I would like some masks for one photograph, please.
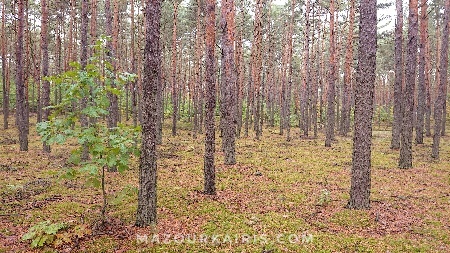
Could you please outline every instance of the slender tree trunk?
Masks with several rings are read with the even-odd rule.
[[[314,41],[315,36],[312,36],[312,43],[313,47],[312,51],[313,53],[313,57],[312,61],[315,65],[314,70],[314,81],[311,83],[313,84],[312,89],[312,97],[311,116],[311,120],[314,134],[314,138],[317,138],[318,133],[318,129],[317,122],[318,124],[317,115],[318,92],[318,85],[320,81],[320,46],[319,48],[320,42],[320,29],[319,27],[317,38],[318,38],[317,42],[317,46]],[[313,6],[313,16],[314,26],[313,31],[317,30],[316,29],[316,24],[315,17],[315,13],[314,4]],[[313,48],[315,47],[316,49]]]
[[[1,54],[2,60],[2,76],[3,98],[3,117],[4,123],[3,125],[4,129],[8,129],[9,125],[8,123],[9,111],[9,95],[10,97],[9,90],[9,82],[8,82],[6,77],[8,72],[7,67],[6,50],[8,46],[8,41],[6,38],[6,34],[5,25],[6,21],[5,17],[6,7],[6,2],[7,1],[3,0],[2,5],[3,6],[2,11],[2,41],[2,50]]]
[[[353,140],[354,144],[353,151],[352,172],[350,196],[348,207],[352,209],[365,209],[370,207],[371,171],[372,120],[373,114],[373,108],[376,64],[377,30],[377,12],[375,0],[361,0],[360,5],[360,24],[359,28],[360,40],[358,54],[359,58],[357,72],[357,80],[355,90],[355,121],[354,136]]]
[[[237,137],[240,137],[242,128],[243,96],[244,86],[245,69],[245,65],[243,51],[243,41],[242,43],[243,26],[238,26],[240,27],[237,32],[236,43],[236,68],[237,72],[236,87],[236,96],[237,100],[236,107],[236,117],[237,129],[236,133]],[[243,23],[243,19],[239,21]],[[241,11],[243,14],[242,10]]]
[[[431,115],[432,111],[431,98],[431,76],[430,69],[431,71],[430,52],[430,44],[428,38],[428,30],[427,32],[425,44],[425,75],[426,103],[425,118],[425,122],[426,136],[429,137],[431,136]],[[428,24],[428,15],[426,15],[426,21]]]
[[[331,143],[334,138],[335,113],[335,89],[336,67],[336,50],[334,21],[335,11],[335,4],[334,0],[331,0],[330,3],[330,66],[327,98],[327,122],[325,147],[331,147]]]
[[[116,78],[115,73],[120,70],[120,58],[121,53],[120,53],[118,41],[119,39],[119,16],[118,12],[119,6],[119,0],[113,0],[113,10],[112,43],[112,61],[114,72],[114,79]],[[121,98],[116,95],[116,99],[115,103],[117,104],[115,109],[115,115],[116,127],[118,122],[121,122],[121,116],[120,99]]]
[[[289,53],[288,47],[289,29],[285,32],[285,37],[284,41],[286,41],[286,45],[283,50],[283,56],[281,70],[281,84],[280,105],[281,108],[280,113],[280,135],[284,135],[284,130],[286,127],[286,123],[287,119],[286,118],[286,107],[288,103],[286,102],[287,98],[286,99],[287,91],[287,68]]]
[[[44,78],[48,76],[49,67],[49,63],[48,40],[48,11],[47,0],[41,0],[41,11],[42,15],[41,20],[41,42],[42,64],[42,102],[43,112],[42,121],[49,121],[49,109],[47,108],[50,104],[50,85],[49,81]],[[50,146],[44,143],[43,146],[43,151],[49,153],[50,151]]]
[[[223,130],[223,140],[224,160],[224,164],[228,165],[232,165],[236,163],[235,153],[236,119],[235,120],[236,112],[232,109],[236,107],[236,78],[234,52],[234,34],[235,28],[234,19],[235,15],[234,0],[222,0],[221,5],[221,19],[220,23],[222,31],[222,86],[224,86],[223,103],[221,107],[224,108],[222,116]]]
[[[23,60],[24,26],[25,21],[24,12],[24,7],[26,4],[26,0],[18,0],[18,13],[17,30],[16,53],[16,124],[19,130],[19,135],[20,151],[28,151],[28,118],[28,110],[26,92],[26,87],[24,81],[24,65],[23,67],[24,59]]]
[[[446,3],[444,17],[442,36],[441,51],[440,67],[439,78],[438,95],[435,103],[434,116],[435,121],[433,141],[432,152],[431,157],[437,159],[439,158],[439,151],[440,139],[442,132],[442,121],[446,121],[443,114],[445,104],[446,96],[445,90],[447,85],[448,67],[448,55],[449,33],[450,9],[450,0],[447,0]]]
[[[177,1],[173,1],[174,12],[173,15],[173,22],[172,45],[172,103],[173,107],[172,122],[172,136],[176,136],[177,124],[178,101],[177,92],[177,87],[176,74],[177,68],[176,64],[177,48],[177,18],[179,2]]]
[[[414,96],[416,73],[417,45],[418,23],[418,0],[410,0],[409,5],[409,19],[408,34],[407,55],[405,89],[403,93],[403,120],[400,141],[401,142],[400,149],[399,167],[404,169],[412,167],[412,142],[414,115],[413,113],[414,109]]]
[[[349,89],[351,88],[352,76],[353,52],[353,40],[354,40],[353,36],[355,13],[355,0],[350,0],[349,21],[349,27],[347,39],[344,72],[343,92],[342,97],[341,123],[340,132],[341,136],[346,136],[350,130],[350,93]]]
[[[262,56],[261,57],[262,49],[262,14],[263,4],[262,0],[257,0],[255,4],[255,9],[254,32],[254,40],[252,44],[252,56],[253,62],[250,64],[253,64],[252,69],[252,78],[254,89],[255,98],[254,119],[254,126],[255,136],[258,141],[261,135],[260,121],[261,107],[261,88]]]
[[[80,57],[81,67],[84,71],[87,65],[88,53],[88,31],[87,33],[88,25],[88,21],[89,23],[88,16],[89,0],[82,0],[81,11],[81,53]],[[82,114],[80,117],[80,123],[82,128],[87,128],[89,123],[86,115]],[[89,159],[89,154],[88,147],[84,144],[82,154],[82,160],[85,161]],[[87,98],[82,98],[81,103],[81,110],[87,106]]]
[[[139,180],[138,203],[136,219],[136,226],[143,227],[150,225],[156,225],[157,221],[157,162],[156,139],[156,122],[157,118],[156,111],[156,104],[157,90],[161,77],[160,27],[161,7],[161,0],[146,0],[145,15],[146,21],[145,25],[146,33],[145,38],[144,63],[143,88],[142,107],[145,112],[143,113],[142,130],[142,141],[139,171]]]
[[[130,42],[131,60],[131,69],[132,73],[137,73],[137,63],[135,45],[135,1],[131,0],[131,14],[130,16],[131,20],[130,24],[131,36]],[[131,84],[131,109],[132,113],[133,125],[135,128],[137,125],[137,109],[138,111],[137,104],[137,80],[133,80]]]
[[[394,95],[393,122],[392,126],[392,130],[391,149],[400,149],[400,134],[402,126],[403,115],[402,108],[402,99],[403,65],[403,11],[402,0],[396,0],[396,4],[397,16],[395,27],[395,72]]]
[[[110,104],[109,108],[108,123],[108,128],[112,129],[116,127],[118,122],[119,117],[118,96],[110,92],[109,96]],[[115,48],[114,47],[112,41],[108,41],[106,46],[107,48],[107,60],[111,63],[112,67],[112,71],[114,72],[111,77],[111,88],[116,88],[114,81],[115,77],[115,73],[117,65]],[[113,28],[113,16],[111,10],[111,4],[110,0],[105,0],[104,4],[105,10],[105,15],[106,21],[105,25],[106,35],[114,39]]]
[[[199,106],[200,102],[200,90],[202,87],[201,80],[202,66],[201,62],[202,54],[202,49],[203,35],[202,37],[203,30],[201,13],[202,13],[202,5],[203,3],[199,0],[197,0],[197,13],[195,41],[195,53],[194,72],[195,74],[193,98],[194,102],[193,108],[194,114],[193,133],[193,137],[196,138],[200,127],[199,122],[199,114],[201,110]]]
[[[286,98],[285,112],[286,114],[285,119],[286,133],[287,131],[286,137],[286,141],[290,141],[291,140],[290,131],[291,126],[290,125],[290,116],[291,98],[293,78],[293,40],[294,26],[294,22],[295,8],[296,2],[297,1],[293,0],[291,2],[291,12],[289,28],[288,43],[288,54],[288,72],[287,74],[288,76],[286,94]]]
[[[417,108],[416,133],[416,144],[423,144],[424,120],[426,108],[426,88],[429,84],[424,82],[428,81],[427,74],[425,71],[425,65],[427,32],[428,21],[427,18],[427,0],[421,0],[421,8],[420,29],[419,27],[420,33],[419,51],[418,74],[418,89],[417,96],[418,94],[417,103],[418,103]]]
[[[205,127],[206,131],[205,142],[204,169],[204,190],[205,194],[212,195],[216,194],[215,179],[215,167],[214,163],[215,143],[215,130],[214,113],[216,102],[215,66],[215,0],[206,0],[206,77],[206,104]]]
[[[310,121],[310,115],[309,108],[310,110],[311,88],[311,77],[310,54],[310,13],[310,1],[306,0],[305,25],[305,34],[304,57],[304,81],[303,79],[304,85],[304,92],[302,102],[302,117],[303,133],[306,138],[309,135]]]

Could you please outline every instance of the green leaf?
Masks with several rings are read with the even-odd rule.
[[[23,235],[21,239],[25,241],[28,240],[32,239],[33,238],[36,236],[36,232],[34,230],[30,229],[30,231]]]
[[[98,173],[98,167],[94,164],[86,164],[86,165],[81,168],[80,167],[80,172],[85,172],[90,174],[91,175],[97,175]]]
[[[36,238],[32,240],[31,246],[32,248],[36,248],[39,247],[39,243],[41,239],[41,237],[36,237]]]
[[[101,186],[101,182],[98,178],[94,177],[89,177],[86,182],[86,185],[96,187],[94,188],[99,188]]]

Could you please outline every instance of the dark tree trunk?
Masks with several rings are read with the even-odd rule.
[[[435,122],[434,131],[433,141],[432,152],[431,156],[436,159],[440,158],[439,157],[439,152],[440,138],[442,133],[442,129],[443,121],[445,121],[444,115],[443,115],[446,97],[445,91],[446,89],[447,83],[448,55],[449,32],[450,10],[450,0],[446,0],[446,4],[444,18],[442,35],[440,67],[439,79],[438,94],[435,104],[434,115]]]
[[[396,0],[396,4],[397,16],[395,27],[395,72],[394,95],[394,100],[393,117],[392,130],[391,149],[400,149],[400,131],[401,133],[403,115],[402,108],[402,93],[403,71],[403,11],[402,0]]]
[[[220,23],[222,31],[222,79],[223,93],[222,95],[224,99],[221,107],[226,110],[222,110],[223,138],[224,162],[227,165],[232,165],[236,163],[235,152],[236,124],[236,114],[234,110],[236,107],[236,78],[233,45],[234,47],[234,0],[222,0],[221,11],[221,21]]]
[[[172,83],[172,103],[173,107],[172,118],[172,136],[176,136],[177,125],[178,111],[178,106],[177,83],[177,79],[176,75],[177,67],[176,63],[177,51],[177,20],[178,8],[179,4],[178,1],[173,1],[174,12],[173,13],[173,22],[172,45],[172,68],[171,66],[172,73],[171,77]]]
[[[136,226],[143,227],[150,225],[155,225],[157,221],[157,193],[156,189],[157,183],[157,164],[156,141],[156,122],[157,118],[156,111],[156,103],[157,91],[161,77],[160,25],[161,9],[161,0],[146,0],[145,15],[146,20],[145,27],[146,31],[145,39],[144,62],[143,87],[142,108],[144,111],[142,125],[142,141],[139,171],[139,180],[138,203],[136,219]]]
[[[47,0],[41,0],[41,10],[42,14],[41,25],[41,42],[42,64],[42,107],[43,111],[42,120],[47,122],[49,119],[49,109],[47,108],[50,104],[50,85],[49,81],[44,78],[48,76],[49,64],[48,39],[48,11]],[[43,151],[49,153],[50,151],[50,146],[44,143],[43,146]]]
[[[206,103],[205,126],[206,131],[205,142],[204,169],[204,190],[205,194],[212,195],[216,193],[215,182],[215,167],[214,163],[215,143],[215,131],[214,112],[216,104],[216,95],[215,72],[215,0],[207,0],[206,3],[206,72],[205,76],[206,78]]]
[[[9,105],[9,82],[6,77],[7,77],[7,66],[6,61],[7,63],[6,56],[7,41],[6,37],[5,24],[6,21],[5,16],[6,9],[5,0],[3,0],[2,5],[3,5],[2,14],[2,50],[1,54],[2,58],[2,76],[3,98],[3,114],[4,126],[3,124],[4,129],[8,129]]]
[[[328,82],[327,105],[327,119],[326,136],[325,147],[331,147],[332,140],[334,139],[335,112],[335,90],[336,68],[336,55],[335,30],[334,25],[335,7],[334,0],[331,0],[330,3],[330,69],[328,78],[329,78]]]
[[[16,124],[19,130],[19,135],[20,151],[28,151],[28,135],[29,131],[28,120],[28,106],[26,92],[26,86],[24,80],[24,61],[23,57],[24,29],[25,20],[24,13],[24,7],[26,3],[26,0],[18,0],[18,16],[17,27],[16,62]]]
[[[82,0],[81,11],[81,53],[80,57],[81,67],[84,71],[87,65],[88,53],[88,16],[89,0]],[[82,128],[87,128],[89,123],[88,124],[88,120],[87,115],[81,114],[80,119],[80,123]],[[88,147],[85,145],[83,146],[82,159],[85,161],[89,159]],[[87,98],[82,98],[81,103],[81,110],[87,106]]]
[[[348,207],[352,209],[365,209],[370,207],[371,169],[372,122],[373,112],[373,107],[375,80],[376,76],[375,74],[376,66],[377,27],[376,0],[361,0],[360,5],[360,17],[359,36],[360,40],[358,54],[359,58],[357,72],[357,79],[355,89],[355,124],[353,142],[354,142],[353,153],[351,186]]]
[[[410,0],[409,5],[409,19],[408,34],[407,53],[405,89],[403,93],[403,120],[400,141],[401,142],[400,149],[399,167],[404,169],[412,167],[412,141],[413,135],[414,113],[414,96],[416,73],[417,45],[418,23],[418,0]]]

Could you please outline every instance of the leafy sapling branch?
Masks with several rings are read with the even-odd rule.
[[[105,60],[107,37],[101,37],[93,47],[95,53],[84,69],[77,62],[71,63],[72,69],[59,75],[48,77],[49,81],[54,85],[60,87],[62,91],[61,103],[48,107],[53,111],[48,121],[37,124],[37,130],[43,141],[48,145],[57,144],[63,144],[68,140],[76,140],[78,145],[71,153],[69,161],[73,166],[66,169],[65,178],[71,179],[83,176],[88,184],[102,189],[103,205],[101,212],[104,221],[107,204],[105,185],[105,168],[116,167],[120,173],[129,168],[129,161],[132,155],[137,155],[138,150],[134,142],[140,132],[140,128],[121,124],[109,129],[104,119],[109,115],[108,109],[110,104],[108,94],[120,95],[125,83],[133,81],[136,75],[128,73],[115,73],[111,63]],[[87,127],[79,123],[83,117],[89,119]],[[83,151],[89,153],[89,159],[83,159]],[[84,99],[84,106],[80,103]]]

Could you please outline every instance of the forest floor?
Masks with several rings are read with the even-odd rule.
[[[44,154],[34,127],[30,127],[30,151],[18,153],[17,129],[0,130],[0,252],[256,252],[450,252],[450,137],[444,137],[441,143],[441,158],[438,163],[430,158],[431,139],[426,137],[424,145],[414,145],[414,169],[397,169],[398,152],[390,149],[390,132],[386,129],[374,129],[373,138],[371,209],[360,211],[345,209],[349,197],[352,144],[351,137],[338,137],[332,148],[324,148],[323,135],[316,139],[293,138],[290,143],[278,134],[278,129],[265,129],[261,142],[250,138],[237,139],[237,165],[224,166],[219,137],[216,145],[217,195],[212,197],[203,195],[203,135],[194,140],[186,123],[180,123],[179,136],[169,137],[169,126],[165,126],[164,144],[159,147],[158,174],[158,227],[142,229],[133,226],[137,207],[138,163],[134,157],[131,169],[122,173],[107,173],[106,187],[108,194],[107,225],[99,228],[99,220],[102,200],[100,190],[85,185],[82,179],[72,180],[60,179],[61,174],[73,145],[54,146],[50,155]],[[64,223],[67,227],[57,232],[52,242],[40,249],[32,249],[29,241],[22,241],[22,236],[35,224],[47,220],[53,223]]]

